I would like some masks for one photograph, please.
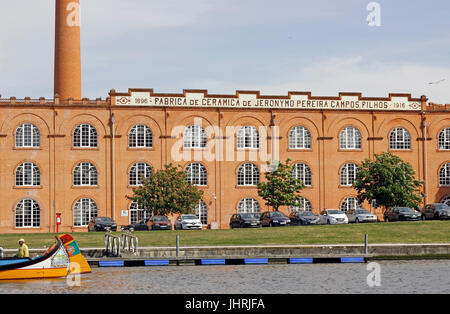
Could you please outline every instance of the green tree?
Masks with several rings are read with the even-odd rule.
[[[276,162],[274,165],[267,161],[267,165],[269,169],[265,174],[266,182],[262,182],[258,184],[258,193],[266,202],[265,204],[272,207],[276,211],[278,211],[280,206],[296,206],[302,199],[300,192],[304,187],[303,181],[293,177],[293,172],[295,168],[295,165],[291,163],[291,159],[287,159],[285,163],[281,162]]]
[[[383,152],[375,155],[375,160],[364,160],[358,172],[353,186],[358,192],[358,197],[359,202],[376,200],[376,204],[386,208],[397,206],[401,206],[414,207],[421,203],[420,189],[424,182],[414,179],[415,173],[411,165],[392,153]]]
[[[125,196],[129,199],[137,203],[143,208],[154,215],[166,215],[175,214],[192,213],[196,204],[199,202],[203,194],[201,190],[187,182],[185,173],[180,167],[176,167],[171,164],[164,166],[164,169],[155,171],[149,178],[142,178],[142,185],[133,189],[134,196]]]

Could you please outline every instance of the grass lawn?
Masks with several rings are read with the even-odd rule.
[[[153,231],[133,232],[139,239],[139,246],[175,246],[176,235],[180,235],[180,246],[245,245],[324,244],[337,244],[364,243],[364,234],[369,234],[369,243],[435,243],[450,242],[450,221],[420,221],[415,222],[378,223],[368,224],[335,225],[301,226],[250,229],[186,231]],[[53,243],[53,234],[44,233],[40,234],[0,234],[0,246],[4,248],[18,248],[17,240],[23,237],[30,248],[42,248]],[[81,247],[104,247],[104,232],[96,233],[74,233],[73,235]],[[118,231],[115,235],[121,235]]]

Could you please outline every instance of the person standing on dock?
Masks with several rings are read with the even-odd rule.
[[[19,258],[29,258],[29,251],[28,247],[25,243],[25,240],[23,239],[19,239],[19,245],[18,252],[16,256]]]

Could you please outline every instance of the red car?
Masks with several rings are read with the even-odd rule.
[[[172,226],[170,220],[165,216],[154,216],[147,221],[148,230],[171,230],[172,228]]]

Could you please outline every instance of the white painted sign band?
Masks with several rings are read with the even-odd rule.
[[[203,95],[192,94],[185,97],[158,97],[145,95],[142,93],[137,93],[130,96],[116,96],[116,105],[137,106],[176,107],[227,108],[256,108],[279,109],[306,109],[329,110],[374,110],[417,111],[421,110],[421,102],[408,101],[406,97],[388,101],[382,100],[361,100],[353,96],[346,96],[339,100],[333,99],[324,99],[316,100],[308,99],[302,96],[298,97],[293,96],[289,99],[257,98],[250,95],[244,95],[248,97],[223,98],[203,97]]]

